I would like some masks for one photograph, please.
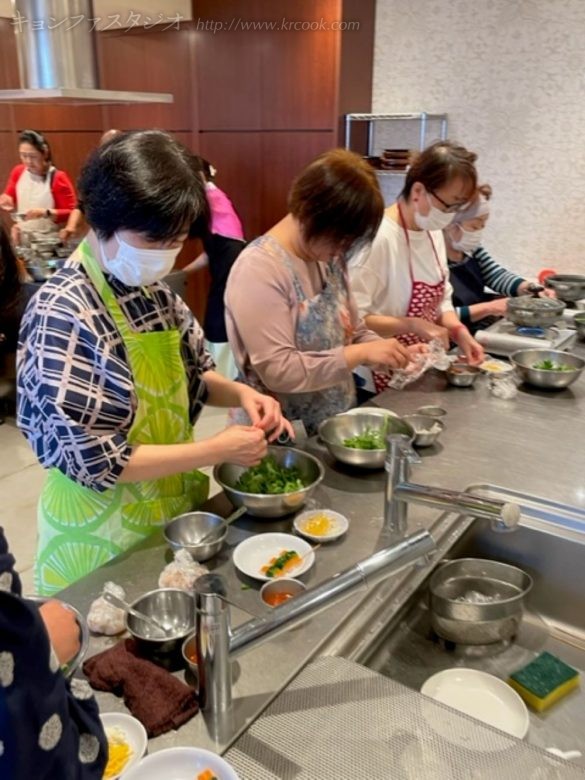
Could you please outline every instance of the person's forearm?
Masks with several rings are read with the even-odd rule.
[[[208,439],[198,442],[190,442],[177,444],[161,445],[144,444],[136,446],[118,480],[121,484],[162,478],[208,466],[212,466],[221,462],[222,458],[213,439]]]
[[[487,317],[495,314],[493,305],[491,301],[490,301],[469,305],[470,318],[471,322],[477,322]]]
[[[365,315],[364,320],[367,327],[376,333],[381,337],[385,338],[389,338],[412,332],[413,328],[412,318],[406,317],[398,317],[378,315]]]
[[[235,407],[240,406],[241,400],[241,390],[246,386],[241,383],[226,379],[215,371],[208,371],[203,374],[203,378],[206,384],[208,392],[207,403],[212,406],[225,407]]]
[[[209,260],[208,256],[205,251],[200,254],[192,261],[181,269],[184,272],[188,274],[201,270],[209,265]]]

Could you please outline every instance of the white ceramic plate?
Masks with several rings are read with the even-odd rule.
[[[510,373],[514,371],[514,367],[511,363],[498,359],[487,356],[483,363],[481,363],[479,367],[481,371],[491,376],[502,376]]]
[[[138,763],[145,753],[147,746],[147,734],[143,725],[135,718],[129,714],[114,712],[100,714],[100,718],[105,730],[113,728],[118,728],[124,733],[126,740],[132,751],[132,755],[121,773],[114,776],[113,780],[117,778],[122,778],[126,780],[127,772]]]
[[[527,708],[520,696],[507,683],[492,675],[474,669],[459,668],[441,671],[427,679],[421,689],[421,693],[502,731],[521,739],[526,736],[529,726],[529,716]]]
[[[316,542],[325,542],[337,539],[347,532],[349,525],[348,519],[340,513],[326,509],[314,509],[305,511],[296,516],[293,524],[296,531],[304,537]],[[331,530],[326,534],[320,535],[308,533],[304,528],[307,522],[317,515],[324,515],[331,520],[332,524]]]
[[[198,748],[188,747],[179,747],[162,750],[146,757],[130,772],[124,775],[124,780],[196,780],[197,774],[209,769],[213,771],[219,780],[239,780],[238,776],[231,766],[221,757],[210,751]]]
[[[309,543],[292,534],[278,533],[265,533],[253,536],[240,543],[233,552],[233,562],[237,569],[244,574],[255,579],[265,581],[272,579],[264,575],[261,570],[263,566],[269,563],[270,559],[277,556],[284,550],[295,550],[300,557],[305,556],[298,566],[287,570],[285,576],[289,578],[295,578],[310,569],[314,562],[315,556]]]

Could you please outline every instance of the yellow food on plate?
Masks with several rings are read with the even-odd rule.
[[[108,761],[103,776],[104,780],[115,777],[121,773],[125,768],[133,753],[132,749],[128,743],[126,733],[118,727],[112,727],[105,730],[108,743]]]
[[[324,536],[329,534],[335,529],[335,523],[331,517],[323,513],[320,513],[313,516],[304,523],[302,527],[304,532],[316,536]]]

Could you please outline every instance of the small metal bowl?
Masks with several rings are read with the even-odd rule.
[[[307,590],[306,584],[294,578],[280,578],[276,580],[266,582],[260,589],[260,595],[264,603],[273,608],[280,605],[271,603],[266,599],[272,596],[278,597],[281,594],[286,594],[289,596],[281,603],[284,603]]]
[[[66,678],[71,678],[79,668],[87,653],[90,639],[90,634],[86,619],[75,607],[68,603],[57,598],[50,598],[35,596],[26,596],[26,600],[35,602],[40,607],[44,604],[50,601],[57,601],[64,607],[74,614],[79,627],[80,637],[80,647],[76,655],[66,664],[61,667],[61,671]]]
[[[419,414],[414,414],[403,417],[404,421],[408,423],[414,431],[415,434],[413,443],[415,447],[428,447],[433,445],[438,439],[445,427],[441,421],[435,417]],[[435,428],[434,432],[430,431]]]
[[[175,551],[183,549],[187,550],[195,561],[200,562],[206,561],[218,554],[222,547],[227,536],[228,528],[224,520],[219,516],[212,513],[198,511],[185,513],[175,518],[165,526],[163,532],[165,539],[171,548]],[[201,543],[198,541],[213,531],[217,531],[215,535],[205,542]]]
[[[519,350],[512,354],[510,359],[521,379],[526,383],[545,390],[557,390],[566,388],[578,379],[585,367],[585,360],[573,354],[561,351],[541,349]],[[572,367],[571,371],[560,371],[537,369],[533,365],[544,360],[549,360]]]
[[[133,602],[130,606],[150,617],[153,617],[170,631],[163,633],[142,620],[127,613],[125,617],[125,624],[128,631],[136,641],[140,651],[146,655],[158,658],[180,654],[182,644],[184,640],[194,629],[194,604],[192,595],[185,590],[174,588],[162,588],[145,593]]]
[[[548,277],[545,281],[545,286],[555,290],[558,299],[570,303],[585,298],[585,275],[563,274],[556,274]]]
[[[446,377],[449,384],[458,387],[470,387],[474,384],[481,372],[480,373],[480,368],[463,363],[453,363],[446,372]]]
[[[433,417],[434,418],[441,418],[447,415],[447,411],[439,406],[432,405],[428,405],[417,408],[415,413],[420,415]]]
[[[368,430],[383,430],[385,437],[392,433],[405,435],[412,441],[414,437],[414,430],[403,418],[392,414],[387,414],[383,416],[378,413],[372,413],[367,408],[362,411],[336,415],[323,421],[319,427],[319,436],[333,457],[346,464],[357,467],[375,469],[384,467],[386,448],[369,450],[348,447],[343,444],[344,440],[364,433]]]
[[[187,636],[182,645],[182,655],[185,665],[189,670],[193,676],[196,684],[195,687],[198,687],[199,675],[198,663],[196,659],[197,657],[196,634],[197,633],[193,632]]]
[[[296,511],[302,507],[323,479],[325,472],[322,464],[315,456],[298,449],[279,446],[268,446],[268,454],[274,457],[281,466],[288,467],[295,467],[300,473],[305,486],[300,490],[287,493],[275,494],[260,494],[248,493],[238,490],[235,486],[239,478],[247,468],[233,464],[224,463],[214,468],[213,476],[217,483],[224,491],[234,506],[238,507],[245,506],[249,514],[258,517],[271,519],[281,517]]]
[[[585,313],[580,313],[574,316],[574,321],[578,336],[581,340],[585,341]]]

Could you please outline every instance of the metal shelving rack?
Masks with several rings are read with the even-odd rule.
[[[440,139],[444,141],[447,137],[448,121],[447,113],[418,113],[389,114],[357,113],[345,114],[345,149],[352,149],[352,125],[357,122],[362,123],[367,123],[367,156],[374,156],[374,130],[377,123],[390,122],[419,122],[418,130],[419,146],[420,151],[426,147],[429,122],[440,122]],[[405,171],[396,171],[375,169],[385,200],[387,204],[393,202],[402,188],[402,181],[405,175]]]
[[[353,122],[368,122],[368,156],[372,156],[373,146],[373,132],[375,123],[385,121],[416,121],[420,122],[419,136],[419,147],[422,151],[426,145],[426,135],[428,127],[428,122],[433,120],[441,122],[440,139],[445,140],[447,136],[448,120],[448,114],[431,114],[424,112],[419,113],[387,114],[351,113],[345,115],[345,149],[351,149],[351,126]]]

